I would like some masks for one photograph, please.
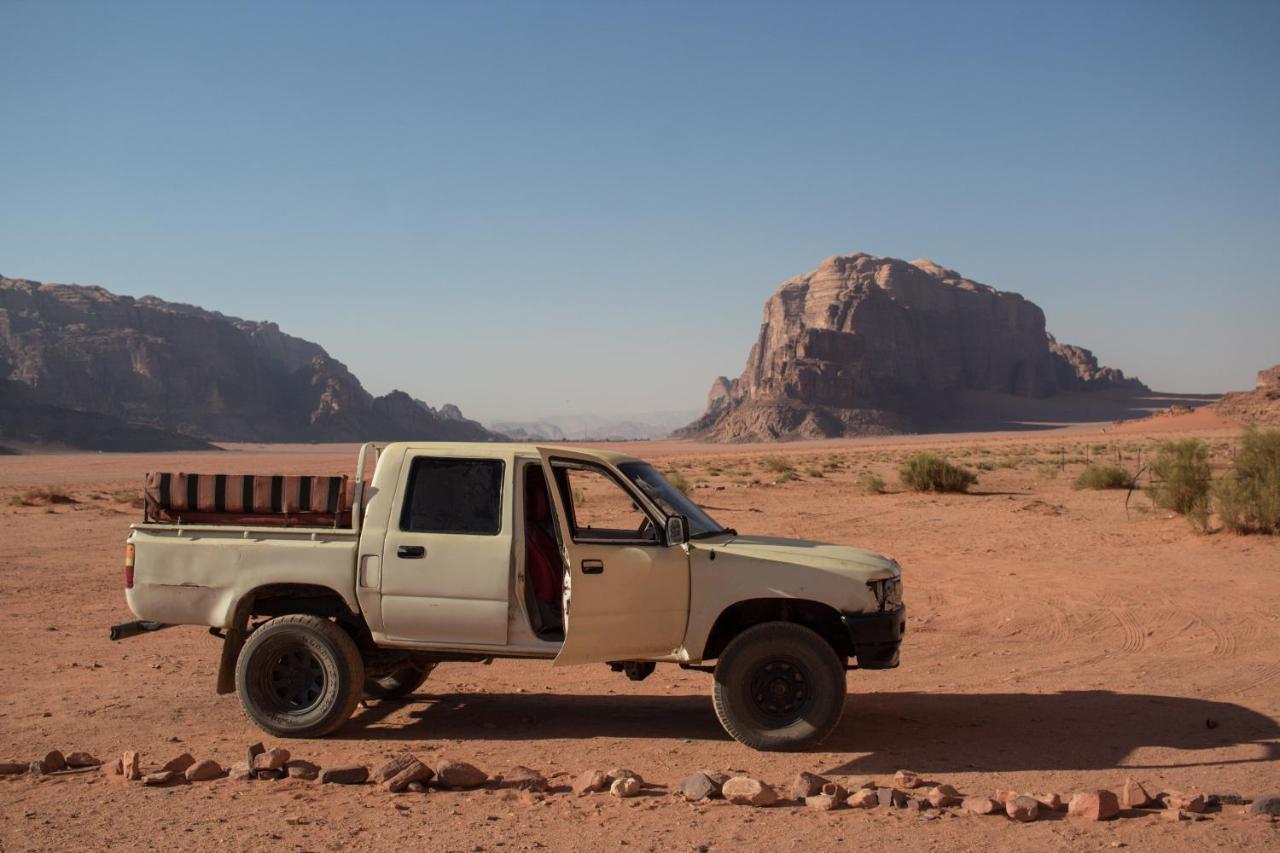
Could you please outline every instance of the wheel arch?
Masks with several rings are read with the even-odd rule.
[[[780,621],[803,625],[821,636],[840,655],[848,659],[853,652],[848,634],[843,625],[839,611],[830,605],[813,600],[775,597],[762,597],[740,601],[726,607],[717,617],[708,635],[701,657],[703,661],[717,659],[733,638],[749,628],[765,622]]]

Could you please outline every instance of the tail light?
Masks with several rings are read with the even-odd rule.
[[[134,544],[130,543],[126,543],[125,554],[125,589],[132,589],[134,584],[135,550]]]

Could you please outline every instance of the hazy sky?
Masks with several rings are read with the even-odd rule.
[[[767,298],[779,282],[841,252],[927,258],[1040,304],[1054,333],[1164,390],[1221,390],[1251,386],[1255,370],[1280,360],[1280,2],[746,3],[87,3],[2,1],[0,21],[0,274],[180,300],[248,318],[277,320],[285,330],[321,343],[378,394],[397,386],[434,403],[453,401],[474,417],[699,408],[714,376],[740,373]]]

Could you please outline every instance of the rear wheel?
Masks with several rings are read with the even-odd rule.
[[[747,629],[732,640],[720,656],[714,674],[713,701],[718,718],[727,732],[741,743],[758,750],[799,750],[819,745],[839,723],[846,694],[846,676],[839,655],[819,634],[803,626],[787,622],[767,622]]]
[[[419,667],[412,664],[406,664],[388,674],[380,677],[366,676],[363,690],[365,698],[380,699],[389,699],[402,698],[411,694],[426,681],[434,667]]]
[[[289,615],[272,619],[255,630],[247,640],[238,658],[236,670],[236,686],[243,708],[258,726],[273,735],[284,737],[320,737],[332,732],[350,717],[360,699],[365,679],[363,662],[356,644],[345,631],[329,620],[309,615]]]

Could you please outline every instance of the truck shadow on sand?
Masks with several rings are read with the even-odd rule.
[[[1130,768],[1215,766],[1280,760],[1280,726],[1275,719],[1237,704],[1193,698],[1089,690],[1054,693],[899,693],[851,694],[840,726],[816,752],[849,755],[848,761],[830,761],[823,771],[838,774],[888,775],[902,767],[925,769],[933,775],[949,772],[1112,769],[1123,763]],[[504,693],[422,694],[408,701],[371,703],[332,737],[347,739],[569,740],[588,737],[728,741],[713,712],[709,696],[593,695]],[[1135,750],[1165,748],[1187,753],[1152,760]],[[410,722],[398,726],[383,721],[408,704]],[[1196,755],[1197,751],[1237,748],[1228,756]]]

